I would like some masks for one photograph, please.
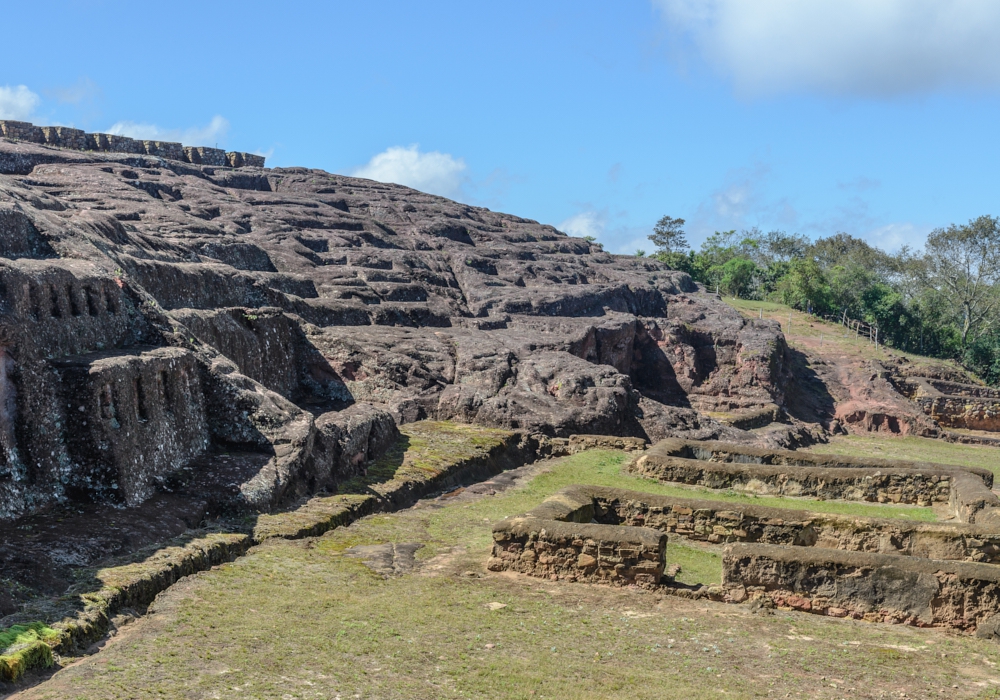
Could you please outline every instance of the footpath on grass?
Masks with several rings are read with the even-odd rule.
[[[17,696],[22,699],[163,697],[442,698],[632,697],[637,698],[892,697],[983,697],[1000,682],[995,670],[1000,654],[990,643],[954,634],[857,622],[679,598],[650,591],[489,573],[483,568],[492,544],[492,525],[503,517],[528,511],[574,483],[665,494],[673,489],[623,472],[626,453],[592,449],[573,456],[534,464],[393,512],[376,513],[304,541],[274,537],[236,561],[182,581],[159,597],[149,615],[124,628],[99,654],[79,660],[44,683]],[[693,583],[719,580],[719,554],[673,537],[667,555]],[[818,507],[826,504],[787,498],[787,502]]]

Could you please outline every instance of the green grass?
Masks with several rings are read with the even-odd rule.
[[[508,431],[445,421],[421,421],[400,427],[401,438],[385,455],[368,466],[364,477],[355,478],[341,485],[339,489],[340,493],[365,493],[374,486],[376,491],[384,491],[388,483],[395,481],[424,481],[435,477],[461,461],[484,457],[501,446],[512,434]]]
[[[1000,451],[997,447],[951,443],[935,439],[916,437],[837,436],[832,438],[829,443],[812,446],[808,451],[815,453],[931,462],[952,465],[985,468],[1000,476]]]
[[[778,303],[747,300],[723,297],[723,301],[732,306],[748,318],[757,318],[763,309],[763,318],[778,321],[789,345],[793,347],[806,347],[810,350],[838,351],[846,354],[868,359],[885,359],[887,352],[905,358],[918,365],[931,365],[946,366],[969,377],[971,381],[976,381],[974,377],[966,372],[960,365],[952,360],[937,359],[895,349],[887,349],[880,345],[878,351],[864,336],[856,340],[854,333],[839,323],[829,322]]]
[[[622,453],[594,450],[576,456],[571,460],[536,478],[523,492],[524,511],[530,509],[527,504],[545,494],[550,494],[572,484],[593,485],[628,489],[667,496],[713,500],[725,502],[856,516],[934,521],[936,516],[931,508],[844,501],[824,501],[778,496],[760,496],[659,482],[622,473],[620,467],[627,457]]]
[[[662,491],[656,491],[662,495],[691,498],[699,498],[730,503],[809,511],[841,515],[877,518],[891,518],[922,521],[936,521],[936,516],[932,508],[919,506],[874,504],[865,502],[843,501],[823,501],[801,498],[774,496],[760,496],[727,490],[723,491],[699,487],[690,487],[662,484]]]
[[[629,457],[621,452],[591,450],[560,461],[515,492],[504,494],[502,498],[488,499],[473,506],[475,517],[492,522],[512,514],[526,512],[550,495],[570,485],[593,485],[634,490],[659,495],[689,498],[701,498],[725,502],[869,517],[894,518],[933,521],[936,516],[931,508],[836,501],[820,501],[801,498],[768,497],[748,495],[697,487],[687,487],[663,483],[622,473],[621,466]],[[467,512],[445,509],[429,523],[429,534],[442,541],[452,540],[461,533],[473,546],[487,546],[492,539],[491,531],[485,529],[474,534],[469,531]],[[434,545],[428,545],[418,556],[429,557],[438,553]],[[383,541],[390,539],[387,533]]]
[[[22,677],[26,671],[39,668],[47,668],[53,665],[54,661],[51,648],[47,642],[54,641],[59,633],[40,622],[36,622],[25,625],[15,625],[0,631],[0,680],[15,681]]]
[[[0,653],[5,653],[13,648],[29,644],[35,641],[55,638],[59,633],[40,622],[36,622],[25,625],[15,625],[0,632]]]
[[[691,585],[700,584],[708,585],[722,583],[722,563],[720,551],[678,543],[676,539],[668,542],[666,557],[669,564],[676,564],[681,566],[681,572],[673,579],[678,582]]]
[[[96,656],[86,658],[25,693],[25,698],[171,698],[234,697],[257,698],[567,698],[755,698],[778,697],[840,698],[852,686],[851,697],[868,697],[869,688],[890,688],[919,698],[946,688],[950,698],[973,698],[995,674],[1000,651],[988,642],[933,631],[859,623],[785,612],[765,617],[751,616],[746,607],[683,600],[646,591],[550,581],[523,576],[484,573],[493,521],[528,510],[565,485],[587,483],[664,492],[664,486],[620,474],[621,453],[593,451],[560,460],[525,486],[474,500],[438,500],[407,511],[372,516],[311,541],[271,540],[240,560],[184,580],[157,598],[155,613],[135,623]],[[420,542],[424,568],[408,575],[383,579],[343,552],[350,546],[384,542]],[[682,582],[717,582],[719,553],[672,541],[667,558],[682,565]]]

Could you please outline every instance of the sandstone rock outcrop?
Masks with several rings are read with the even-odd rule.
[[[38,138],[0,139],[0,446],[0,518],[17,518],[66,501],[139,504],[159,490],[193,489],[213,502],[265,510],[351,476],[398,425],[423,418],[452,419],[560,438],[586,433],[658,439],[667,435],[744,439],[749,435],[708,417],[712,411],[757,410],[782,403],[786,376],[784,339],[774,322],[746,320],[681,274],[648,259],[606,254],[599,246],[528,220],[389,185],[300,168],[227,167],[209,149],[77,150],[80,133],[59,128]]]

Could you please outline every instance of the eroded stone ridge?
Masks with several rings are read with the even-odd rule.
[[[243,152],[228,152],[217,148],[184,146],[179,143],[154,140],[141,140],[113,134],[89,133],[71,127],[39,127],[27,122],[0,120],[0,136],[12,140],[77,150],[149,155],[172,160],[202,165],[264,168],[265,157]]]
[[[0,150],[0,535],[0,615],[17,615],[29,601],[59,598],[79,574],[209,523],[256,520],[260,532],[317,533],[346,517],[338,504],[314,500],[300,521],[275,523],[272,514],[317,495],[361,487],[379,508],[396,507],[419,495],[543,455],[565,454],[596,446],[641,451],[647,442],[673,435],[782,445],[809,438],[817,428],[780,409],[789,380],[788,352],[778,325],[745,318],[681,274],[654,260],[610,255],[593,242],[564,235],[551,226],[390,185],[300,168],[262,169],[210,150],[6,123]],[[636,569],[623,578],[634,581],[651,560],[622,552],[618,564]],[[459,472],[446,467],[457,453],[467,454]],[[740,416],[729,426],[713,416]]]
[[[1000,431],[1000,391],[989,387],[967,384],[928,377],[911,376],[893,378],[893,384],[899,391],[919,405],[925,414],[943,426],[971,430]]]

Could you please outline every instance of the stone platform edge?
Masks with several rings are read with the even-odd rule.
[[[96,133],[87,133],[79,129],[61,126],[39,127],[27,122],[0,119],[0,136],[11,140],[82,151],[108,152],[155,156],[200,165],[238,167],[264,167],[266,157],[246,152],[227,152],[223,149],[195,146],[185,146],[180,143],[155,140],[142,140],[114,134]]]

